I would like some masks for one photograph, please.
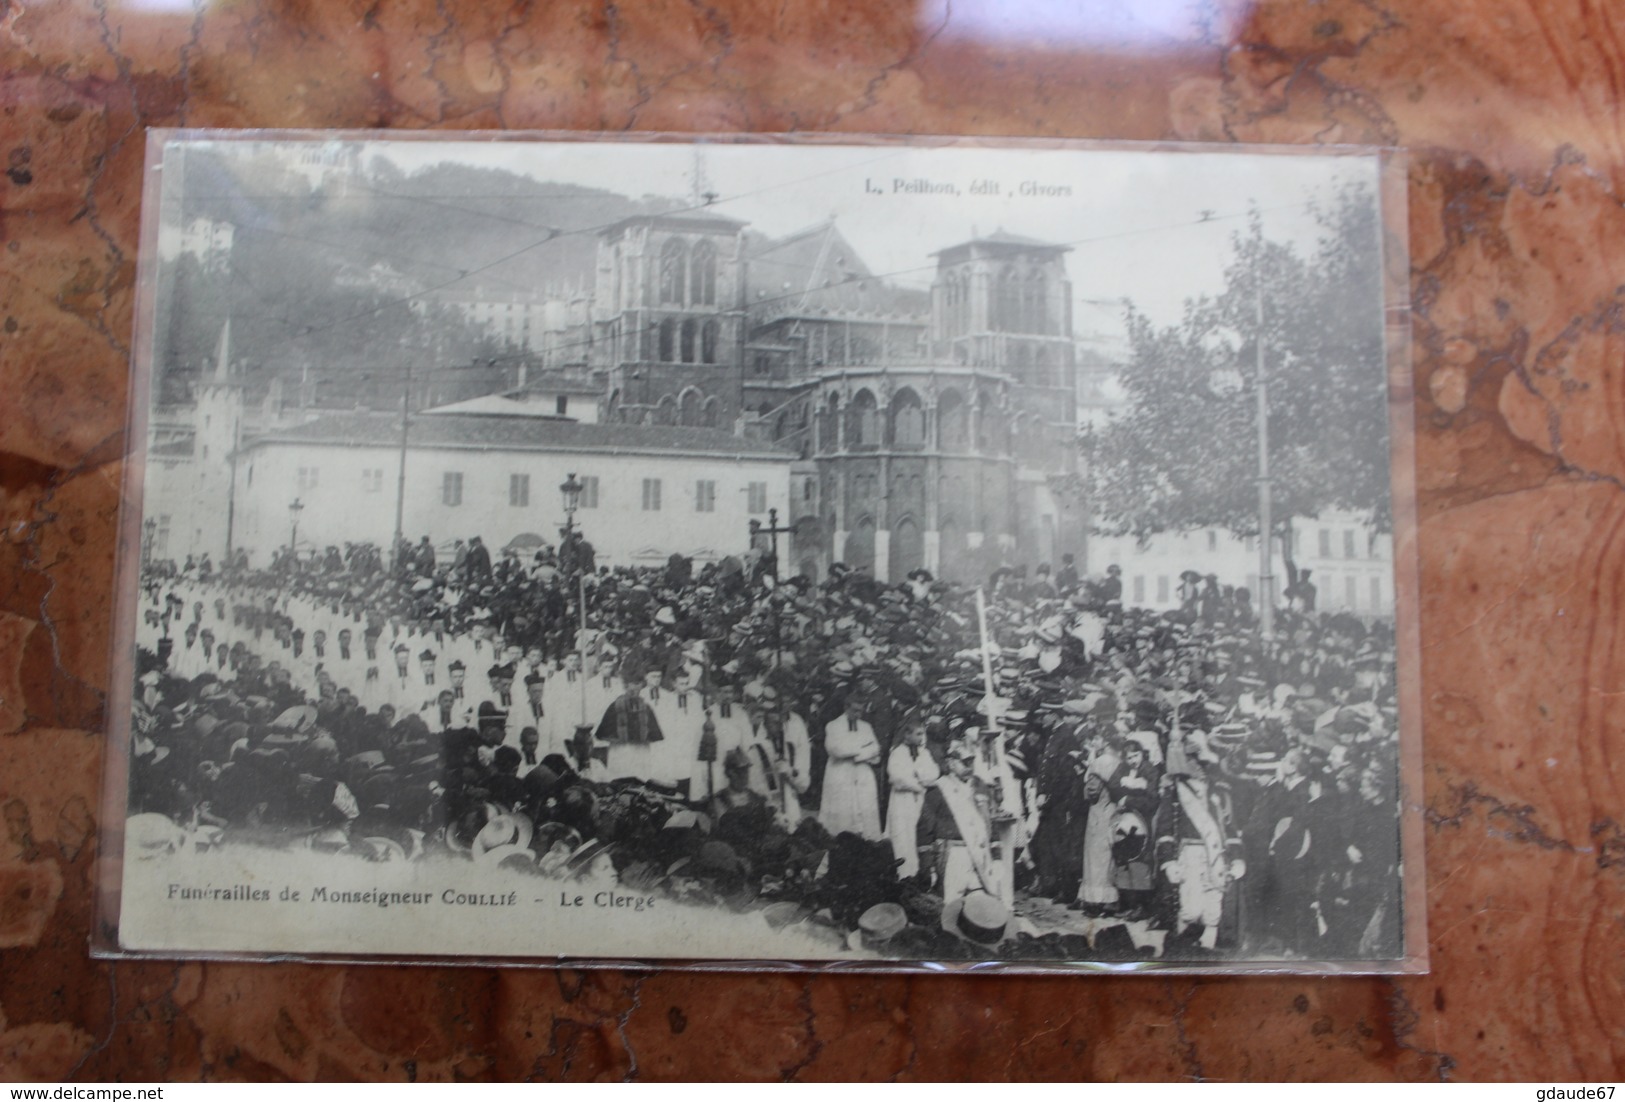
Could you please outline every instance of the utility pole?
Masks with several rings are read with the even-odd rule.
[[[1256,372],[1255,377],[1258,431],[1258,478],[1260,530],[1259,623],[1262,634],[1267,637],[1274,631],[1274,585],[1272,543],[1272,495],[1268,433],[1268,410],[1262,289],[1262,272],[1255,275]]]
[[[404,502],[409,435],[409,411],[412,382],[412,365],[408,359],[401,403],[400,441],[394,528],[390,560],[394,571],[398,573],[402,565],[403,524]]]

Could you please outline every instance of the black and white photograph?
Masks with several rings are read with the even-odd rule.
[[[1385,302],[1384,161],[1373,153],[932,141],[539,140],[157,132],[151,137],[138,342],[132,541],[124,570],[130,705],[113,719],[125,813],[113,952],[155,954],[771,962],[1401,970],[1408,956],[1405,752],[1419,733],[1402,725],[1396,523]]]

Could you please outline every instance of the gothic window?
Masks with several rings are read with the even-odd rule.
[[[695,351],[697,326],[694,320],[690,319],[682,322],[680,330],[680,361],[684,363],[696,363]]]
[[[1007,265],[997,273],[995,289],[994,318],[991,328],[996,331],[1019,331],[1020,317],[1020,292],[1019,275],[1012,266]]]
[[[869,390],[863,389],[855,396],[848,410],[847,432],[849,448],[872,448],[878,444],[876,399]]]
[[[701,362],[714,365],[717,361],[718,348],[720,333],[720,325],[715,319],[704,323],[701,332]]]
[[[917,393],[909,388],[904,388],[897,393],[893,400],[891,410],[893,447],[913,450],[922,447],[925,441],[925,430],[924,411]]]
[[[687,248],[682,240],[674,238],[667,241],[662,250],[660,261],[659,290],[661,304],[686,305]]]
[[[693,254],[692,271],[692,300],[694,304],[712,305],[716,304],[716,272],[717,264],[715,247],[710,241],[702,241],[696,247]]]
[[[1044,273],[1035,270],[1030,276],[1023,290],[1023,308],[1022,331],[1030,333],[1040,334],[1048,332],[1047,305],[1047,291]]]
[[[659,328],[659,359],[663,362],[675,362],[677,357],[676,350],[676,322],[669,318],[661,322]]]
[[[831,393],[819,416],[818,435],[819,450],[824,453],[834,452],[838,447],[839,403],[839,396]]]
[[[980,394],[980,408],[978,450],[992,454],[1001,454],[1007,451],[1009,447],[1008,422],[1001,410],[997,407],[995,399],[991,393],[985,391]]]
[[[965,404],[958,391],[950,389],[944,392],[938,402],[939,448],[944,452],[964,452],[968,443],[968,418]]]

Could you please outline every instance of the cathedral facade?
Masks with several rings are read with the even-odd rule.
[[[960,580],[978,579],[997,566],[1056,562],[1065,550],[1082,551],[1086,524],[1076,493],[1077,357],[1065,247],[997,231],[940,249],[929,294],[877,278],[832,222],[774,241],[753,236],[743,224],[701,212],[634,218],[609,229],[600,238],[594,330],[595,366],[606,380],[606,418],[628,422],[718,428],[781,443],[800,455],[792,470],[786,571],[821,578],[836,561],[894,582],[919,569]]]

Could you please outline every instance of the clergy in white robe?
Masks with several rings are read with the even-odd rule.
[[[856,696],[847,700],[845,713],[828,724],[825,729],[826,764],[819,819],[831,834],[851,832],[876,841],[882,836],[878,804],[878,791],[875,768],[880,758],[880,748],[871,724],[861,718],[862,703]]]
[[[926,746],[924,725],[912,722],[905,730],[902,742],[893,749],[888,759],[887,772],[890,793],[887,814],[887,830],[895,858],[899,861],[898,876],[903,879],[913,878],[920,870],[916,838],[916,829],[926,790],[937,783],[942,773]]]
[[[776,691],[769,689],[755,701],[753,730],[747,746],[752,766],[752,786],[763,792],[779,812],[788,828],[794,830],[804,817],[801,800],[811,786],[811,741],[805,721],[797,714],[781,707]]]

